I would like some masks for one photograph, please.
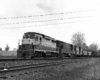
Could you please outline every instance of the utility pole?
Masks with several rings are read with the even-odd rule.
[[[20,44],[20,38],[18,41],[18,48]]]

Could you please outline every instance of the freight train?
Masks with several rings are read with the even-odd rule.
[[[23,38],[21,44],[20,46],[19,44],[19,47],[17,51],[17,57],[20,58],[27,58],[42,57],[44,58],[49,57],[55,57],[59,58],[68,57],[77,57],[81,56],[79,57],[84,56],[92,56],[92,51],[90,50],[83,50],[81,47],[68,43],[58,40],[55,39],[40,33],[34,32],[26,32],[25,34],[24,32]]]

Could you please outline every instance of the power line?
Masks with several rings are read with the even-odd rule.
[[[53,19],[45,20],[33,21],[22,22],[10,23],[0,24],[1,25],[7,25],[20,24],[32,23],[45,22],[55,21],[59,21],[62,20],[60,21],[70,19],[82,18],[93,17],[95,15],[90,15],[92,16],[83,16],[75,17],[65,18]]]
[[[2,28],[2,30],[9,29],[14,29],[21,28],[34,27],[47,26],[59,25],[66,24],[74,23],[85,22],[89,20],[84,20],[82,21],[77,21],[69,22],[57,23],[50,24],[40,25],[28,26],[15,27],[7,28]]]
[[[55,13],[46,14],[36,15],[23,16],[10,17],[6,17],[0,18],[1,20],[4,19],[4,20],[7,19],[15,19],[22,18],[26,18],[39,17],[48,16],[59,15],[68,14],[77,13],[84,12],[97,11],[95,10],[81,10],[83,11],[79,11],[67,12]]]

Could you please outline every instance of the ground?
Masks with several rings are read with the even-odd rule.
[[[92,59],[92,60],[88,62],[88,60],[85,64],[85,62],[79,63],[77,61],[76,65],[77,63],[77,67],[73,62],[70,66],[65,65],[67,66],[66,68],[64,64],[61,69],[61,67],[58,68],[59,71],[57,72],[55,69],[53,70],[48,71],[50,70],[47,71],[45,69],[44,73],[46,71],[48,75],[49,74],[50,75],[51,73],[51,77],[50,77],[43,79],[39,79],[42,80],[100,80],[100,60],[98,60]],[[73,66],[75,67],[72,67]]]
[[[4,79],[2,77],[0,80],[3,79],[1,80],[100,80],[100,58],[90,58],[88,59],[81,59],[83,60],[79,59],[74,59],[70,61],[66,62],[66,64],[56,65],[48,67],[36,69],[32,69],[18,72],[12,73],[11,73],[4,75]]]

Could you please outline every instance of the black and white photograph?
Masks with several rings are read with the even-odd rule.
[[[0,0],[0,80],[100,80],[100,1],[98,0]]]

